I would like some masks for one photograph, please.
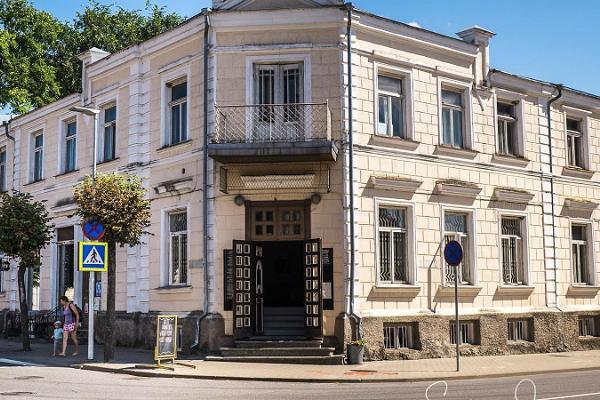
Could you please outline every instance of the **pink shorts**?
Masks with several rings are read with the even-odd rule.
[[[74,323],[70,323],[72,324],[65,324],[63,328],[64,332],[74,332],[76,327],[76,324]]]

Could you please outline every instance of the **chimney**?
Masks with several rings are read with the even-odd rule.
[[[87,78],[87,69],[89,65],[110,55],[110,53],[100,49],[94,47],[82,53],[78,57],[82,63],[82,105],[87,105],[90,103],[89,96],[90,95],[89,90],[90,86]]]
[[[480,86],[486,78],[490,69],[489,54],[489,41],[496,34],[492,32],[476,25],[472,27],[457,33],[457,35],[464,41],[475,45],[479,47],[477,59],[474,68],[474,72],[476,84]]]

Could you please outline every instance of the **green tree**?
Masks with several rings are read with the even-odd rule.
[[[50,217],[43,203],[35,200],[29,193],[16,192],[12,195],[5,193],[0,194],[0,251],[6,255],[15,259],[19,262],[18,271],[18,283],[21,323],[21,336],[24,351],[31,351],[28,329],[28,304],[25,287],[25,274],[28,268],[35,268],[40,266],[40,252],[51,240],[53,227],[50,222]]]
[[[100,3],[92,0],[85,7],[71,22],[62,22],[46,12],[38,10],[27,0],[0,0],[0,108],[7,106],[11,107],[13,112],[20,113],[39,107],[81,90],[81,67],[78,55],[94,46],[112,53],[141,42],[183,23],[184,18],[148,1],[144,10],[129,10]]]
[[[101,222],[106,230],[104,239],[108,244],[109,251],[108,256],[107,301],[106,322],[104,340],[104,361],[107,362],[113,359],[114,353],[115,299],[116,261],[116,245],[125,246],[134,246],[140,243],[141,237],[150,223],[150,202],[146,198],[146,191],[143,187],[141,180],[136,176],[114,174],[98,174],[95,181],[90,175],[74,188],[74,198],[78,208],[77,214],[84,220],[95,220]]]

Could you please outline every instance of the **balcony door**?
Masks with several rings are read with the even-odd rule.
[[[268,141],[273,142],[300,141],[305,139],[304,124],[304,108],[301,104],[304,100],[304,79],[302,62],[293,64],[256,64],[254,71],[254,97],[255,107],[253,107],[251,119],[252,123],[251,137],[252,141],[264,142]]]

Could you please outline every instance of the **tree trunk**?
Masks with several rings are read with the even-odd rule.
[[[116,277],[116,244],[112,241],[108,241],[108,266],[107,289],[107,299],[106,320],[104,332],[104,362],[110,362],[114,357],[114,333],[115,317]]]
[[[30,339],[29,334],[29,328],[28,305],[25,287],[25,275],[27,268],[23,265],[18,266],[18,284],[19,294],[20,310],[21,330],[21,334],[23,351],[31,351]]]

